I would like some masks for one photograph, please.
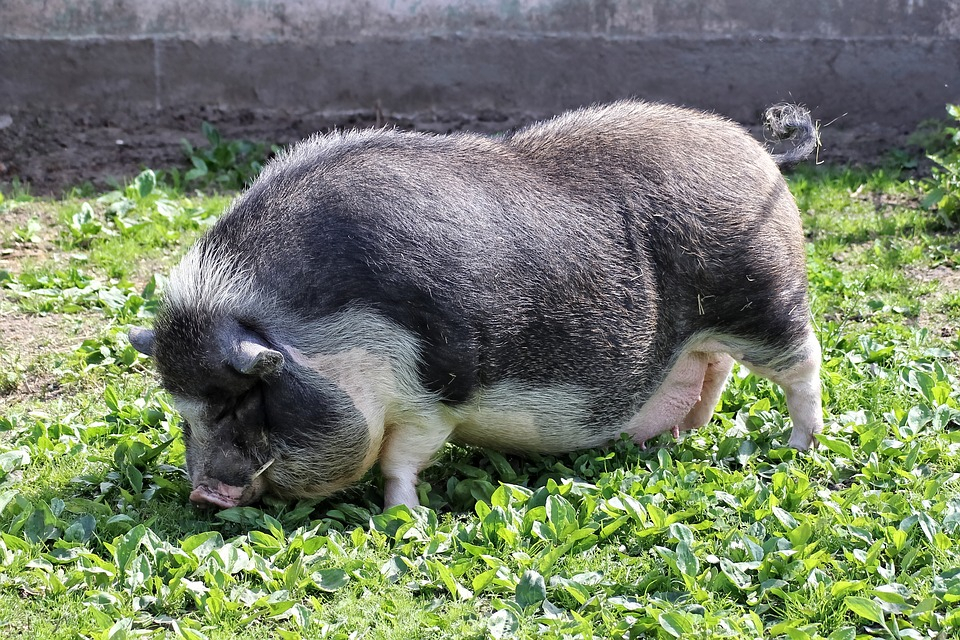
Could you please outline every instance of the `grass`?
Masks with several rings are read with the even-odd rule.
[[[125,187],[99,196],[77,192],[60,200],[34,199],[21,190],[0,200],[0,214],[13,221],[0,235],[0,311],[7,325],[0,357],[0,629],[5,637],[360,638],[827,638],[831,639],[960,637],[960,409],[957,380],[960,345],[960,244],[948,218],[924,210],[921,186],[892,171],[807,167],[789,177],[806,223],[813,307],[824,352],[823,382],[829,419],[818,450],[800,455],[785,447],[789,426],[780,389],[737,369],[710,425],[676,442],[664,437],[645,451],[624,440],[604,450],[525,458],[449,446],[418,488],[426,508],[381,510],[381,481],[374,472],[361,485],[328,500],[206,511],[189,506],[179,419],[151,370],[125,339],[127,326],[149,322],[169,268],[226,204],[228,198],[185,193],[162,184],[149,170]],[[44,348],[30,350],[31,339],[44,330]]]

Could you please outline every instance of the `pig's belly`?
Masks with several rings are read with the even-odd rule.
[[[447,417],[453,425],[453,439],[466,444],[522,453],[559,453],[606,445],[626,432],[640,444],[648,439],[683,425],[684,419],[700,400],[706,366],[688,366],[692,355],[684,353],[665,377],[664,383],[645,402],[636,397],[612,398],[594,390],[574,385],[534,386],[510,380],[481,391],[468,402],[450,410]]]
[[[468,402],[449,410],[448,419],[455,425],[452,437],[457,442],[499,450],[521,453],[560,453],[605,445],[616,439],[625,431],[631,417],[637,411],[633,398],[621,398],[599,403],[596,391],[573,385],[531,386],[520,382],[506,381],[483,390]]]

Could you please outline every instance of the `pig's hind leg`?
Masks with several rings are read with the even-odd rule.
[[[823,430],[823,420],[820,377],[821,347],[813,331],[809,329],[805,341],[797,348],[792,349],[787,358],[780,358],[770,361],[758,360],[754,355],[750,360],[738,358],[753,372],[774,382],[782,388],[786,398],[787,406],[793,425],[789,446],[801,450],[807,450],[816,443],[814,436]]]
[[[631,419],[624,430],[643,448],[647,440],[667,431],[678,433],[680,426],[685,424],[687,418],[701,400],[711,356],[716,355],[700,352],[684,352],[677,360],[657,390]]]
[[[675,436],[679,436],[679,431],[692,430],[706,425],[711,419],[733,366],[734,360],[731,356],[725,353],[709,353],[708,360],[699,399],[687,414],[675,432]]]

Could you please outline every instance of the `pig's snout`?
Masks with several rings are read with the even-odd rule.
[[[207,506],[218,507],[222,509],[247,505],[256,502],[268,487],[263,474],[275,461],[271,459],[252,475],[249,481],[243,486],[236,486],[220,480],[207,474],[201,473],[194,477],[194,488],[189,497],[190,501],[199,506]]]
[[[190,501],[199,506],[214,506],[224,509],[233,507],[253,501],[246,494],[251,492],[252,487],[238,487],[225,484],[216,480],[208,480],[207,482],[200,484],[194,488],[189,497]]]

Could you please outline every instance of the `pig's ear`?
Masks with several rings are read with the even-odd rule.
[[[253,375],[263,378],[275,376],[280,371],[284,363],[284,358],[281,352],[272,349],[265,343],[261,337],[251,331],[241,328],[234,337],[232,348],[228,350],[227,361],[229,365],[242,374]]]
[[[132,327],[128,333],[128,338],[132,346],[139,352],[148,356],[153,356],[155,339],[155,331],[139,327]]]

